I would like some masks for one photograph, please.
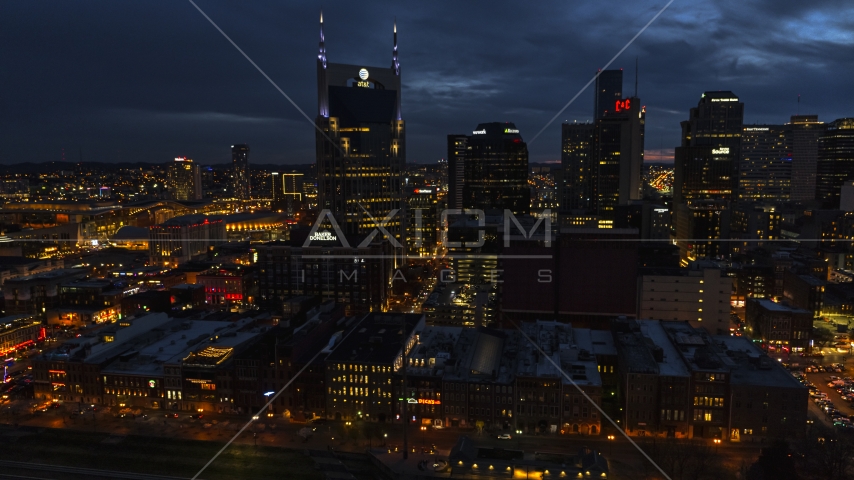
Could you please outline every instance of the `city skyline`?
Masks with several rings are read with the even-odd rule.
[[[0,164],[61,161],[63,148],[67,161],[132,162],[166,162],[180,152],[206,165],[229,161],[222,145],[253,144],[258,164],[311,164],[313,153],[312,128],[187,4],[163,6],[171,15],[157,15],[134,6],[93,4],[66,11],[62,5],[44,13],[5,5],[11,23],[4,26],[7,64],[36,61],[38,68],[5,79],[12,92],[3,120],[12,141],[0,150]],[[614,14],[593,6],[538,7],[510,13],[504,3],[484,12],[476,6],[457,7],[459,15],[441,18],[437,7],[427,6],[396,12],[387,7],[325,5],[328,58],[332,62],[365,62],[366,67],[387,65],[395,15],[400,35],[400,64],[404,74],[402,112],[410,123],[408,161],[429,164],[446,155],[446,135],[484,121],[513,121],[530,138],[661,6],[647,1]],[[817,114],[828,121],[847,116],[852,106],[832,93],[842,89],[852,54],[842,47],[854,41],[835,19],[845,18],[841,1],[814,7],[784,2],[750,4],[677,2],[609,67],[624,68],[625,89],[632,91],[635,58],[640,64],[639,94],[648,110],[646,161],[667,160],[678,143],[679,121],[705,90],[733,90],[745,103],[745,123],[782,123],[793,114]],[[316,100],[313,94],[318,5],[269,8],[265,5],[242,11],[214,3],[201,6],[307,112]],[[531,163],[560,161],[560,127],[552,124],[531,147]],[[588,89],[558,120],[591,120],[593,94]],[[783,38],[774,32],[780,24],[797,33]],[[144,34],[152,34],[153,42],[130,43]],[[111,37],[109,48],[90,38]],[[710,35],[689,35],[689,26]],[[785,64],[787,76],[773,73]],[[434,23],[417,21],[423,18],[440,18]],[[768,19],[753,24],[748,18]],[[508,28],[514,24],[533,28]]]

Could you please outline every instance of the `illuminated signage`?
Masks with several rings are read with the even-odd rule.
[[[148,383],[150,388],[155,388],[156,384],[156,381],[154,380],[149,380],[149,382]]]
[[[615,112],[618,112],[631,109],[631,99],[625,99],[623,100],[616,100],[615,105]]]
[[[369,72],[364,68],[363,68],[359,70],[358,74],[359,78],[363,80],[367,80],[369,77]]]
[[[321,231],[314,234],[310,235],[309,240],[312,241],[336,241],[338,236],[333,235],[330,231]]]
[[[415,188],[414,193],[418,194],[423,193],[431,193],[433,192],[432,189],[416,189]]]
[[[423,399],[407,398],[407,403],[412,404],[438,405],[440,406],[441,402],[440,400],[430,399]]]
[[[718,148],[712,149],[712,154],[715,155],[729,154],[730,152],[730,148],[728,147],[720,147],[722,148]]]
[[[505,134],[518,134],[520,130],[516,129],[506,128],[504,131]]]
[[[371,88],[372,86],[371,82],[365,81],[359,81],[355,83],[358,87],[367,88]]]
[[[748,128],[744,128],[744,131],[769,131],[769,127],[746,127]]]
[[[475,135],[482,134],[486,134],[486,130],[484,129],[480,130],[474,130],[472,133]]]
[[[737,102],[740,100],[737,98],[712,98],[711,101],[714,102]]]

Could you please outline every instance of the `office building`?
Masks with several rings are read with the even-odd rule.
[[[675,211],[676,223],[676,243],[680,251],[680,258],[683,265],[699,259],[712,259],[728,252],[726,245],[722,245],[720,239],[729,237],[730,225],[730,212],[727,200],[705,200],[692,202],[692,204],[678,204]]]
[[[788,304],[795,308],[806,310],[811,312],[814,319],[818,319],[821,317],[825,291],[827,283],[825,280],[806,274],[801,274],[790,270],[783,273],[783,297]]]
[[[226,229],[225,222],[222,218],[210,217],[203,215],[185,215],[179,217],[175,217],[159,225],[154,225],[149,228],[149,256],[151,265],[168,265],[174,267],[206,255],[217,245],[226,241]]]
[[[738,203],[763,201],[776,202],[784,202],[790,200],[792,177],[792,155],[790,125],[749,125],[742,128],[740,157],[738,171],[738,188],[736,194]]]
[[[490,326],[495,319],[495,296],[491,284],[440,283],[436,290],[431,293],[422,306],[422,311],[426,317],[427,325],[467,327]]]
[[[642,198],[641,165],[643,164],[644,144],[645,109],[637,97],[616,100],[596,122],[594,131],[593,154],[595,170],[592,185],[592,210],[601,217],[608,220],[614,220],[617,206],[625,205]]]
[[[681,122],[682,130],[682,143],[675,151],[674,203],[684,203],[699,199],[731,199],[733,191],[737,186],[737,171],[743,124],[743,115],[744,105],[734,93],[728,91],[704,92],[696,107],[690,109],[688,120]]]
[[[779,303],[766,299],[748,299],[746,303],[745,321],[748,325],[750,338],[761,340],[762,346],[766,351],[775,352],[785,351],[789,353],[802,352],[809,348],[812,335],[813,316],[811,311],[792,307],[784,303]]]
[[[388,243],[376,237],[368,245],[360,246],[367,236],[348,235],[343,242],[330,231],[321,231],[309,236],[309,231],[293,230],[289,241],[275,241],[258,246],[258,305],[263,309],[275,312],[282,312],[284,302],[292,298],[305,295],[318,297],[323,301],[334,301],[344,305],[349,315],[381,311],[386,308],[391,272]]]
[[[237,145],[232,145],[232,179],[233,197],[238,200],[250,200],[251,191],[249,165],[249,154],[250,150],[248,145],[242,144]]]
[[[561,212],[569,212],[575,210],[582,210],[586,211],[591,208],[592,188],[597,168],[593,154],[593,146],[595,125],[591,123],[566,123],[562,125],[561,152],[561,166],[563,170],[563,179],[561,201]]]
[[[402,208],[402,186],[401,177],[405,164],[405,130],[401,110],[401,79],[398,58],[396,24],[394,30],[394,43],[390,68],[370,67],[363,65],[328,63],[323,32],[323,20],[321,15],[319,52],[317,59],[318,84],[317,147],[317,183],[320,209],[330,211],[347,234],[367,234],[388,216]],[[384,227],[399,240],[402,233],[401,215],[397,213]]]
[[[595,82],[594,97],[594,121],[605,116],[606,112],[611,111],[616,101],[623,98],[622,92],[623,82],[623,72],[621,68],[620,70],[609,70],[601,71],[597,77]]]
[[[854,118],[842,118],[829,123],[825,126],[825,130],[818,140],[817,172],[816,187],[816,199],[822,202],[825,209],[839,209],[841,188],[845,181],[854,179]]]
[[[562,228],[548,246],[543,241],[513,244],[502,249],[500,292],[513,292],[507,295],[499,295],[501,312],[506,318],[518,321],[542,319],[557,319],[592,328],[604,328],[603,324],[615,316],[634,317],[637,313],[637,299],[638,231],[632,229]]]
[[[167,189],[169,193],[170,199],[179,201],[198,200],[202,199],[201,190],[201,180],[200,169],[198,165],[194,164],[193,160],[186,157],[176,157],[171,165],[169,165],[167,183]]]
[[[327,387],[326,410],[328,416],[337,420],[364,420],[384,422],[393,420],[407,403],[401,390],[401,384],[393,378],[402,366],[404,353],[408,355],[417,344],[416,331],[424,330],[424,317],[419,314],[389,314],[373,313],[363,317],[344,341],[338,344],[334,350],[326,359],[326,375],[325,382]]]
[[[271,210],[285,212],[292,215],[303,206],[302,200],[303,196],[303,182],[304,174],[293,172],[289,173],[285,172],[274,172],[271,174],[272,184],[272,195]]]
[[[438,223],[440,214],[437,197],[438,193],[438,187],[429,185],[417,188],[409,187],[405,188],[406,226],[406,237],[407,255],[417,257],[423,257],[435,254],[438,240]]]
[[[447,207],[450,209],[463,209],[463,191],[465,180],[465,162],[467,153],[468,141],[468,136],[455,134],[447,136],[448,156],[448,170],[447,174],[448,182]]]
[[[528,184],[528,156],[527,145],[522,139],[519,129],[512,123],[480,123],[469,138],[464,170],[463,208],[469,209],[509,211],[515,215],[528,214],[530,210],[530,188]]]
[[[804,202],[814,200],[816,192],[816,180],[818,149],[818,140],[824,131],[824,123],[819,121],[817,115],[792,115],[788,126],[791,138],[790,142],[792,162],[791,171],[791,189],[790,200],[796,202]]]
[[[724,333],[730,330],[730,301],[732,293],[733,281],[723,270],[715,265],[696,261],[687,268],[652,268],[643,270],[640,279],[638,318],[665,321],[686,321],[696,328],[704,328],[713,333]]]

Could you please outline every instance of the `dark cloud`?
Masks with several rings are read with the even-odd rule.
[[[314,161],[313,127],[187,2],[151,0],[147,2],[0,2],[0,130],[0,163],[56,161],[63,147],[73,160],[82,148],[84,159],[96,161],[165,161],[179,154],[214,163],[228,161],[230,144],[244,141],[253,146],[253,163],[305,163]],[[408,125],[409,161],[432,162],[444,155],[446,133],[470,131],[478,122],[514,121],[529,139],[664,5],[664,0],[635,2],[438,2],[401,4],[397,2],[323,2],[329,61],[386,67],[391,63],[392,20],[397,16],[404,87],[403,109]],[[800,112],[817,113],[825,120],[854,115],[854,103],[847,94],[854,71],[854,33],[847,22],[854,17],[851,1],[808,2],[783,0],[731,1],[676,1],[612,66],[626,68],[624,91],[633,91],[635,56],[640,60],[640,96],[648,108],[647,145],[658,157],[678,143],[679,123],[705,90],[732,90],[746,102],[746,122],[784,122],[797,110],[797,94],[802,94]],[[316,108],[315,73],[318,3],[196,1],[312,118]],[[532,161],[556,160],[559,156],[559,122],[554,123],[531,147]],[[559,119],[585,121],[591,117],[592,92],[586,91]]]

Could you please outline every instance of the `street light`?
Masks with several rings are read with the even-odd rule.
[[[609,456],[613,455],[612,454],[612,449],[613,441],[615,438],[615,436],[613,435],[609,435],[607,436],[609,447]]]
[[[718,451],[718,447],[721,443],[721,439],[718,439],[716,438],[712,440],[715,445],[715,453],[719,452]]]

